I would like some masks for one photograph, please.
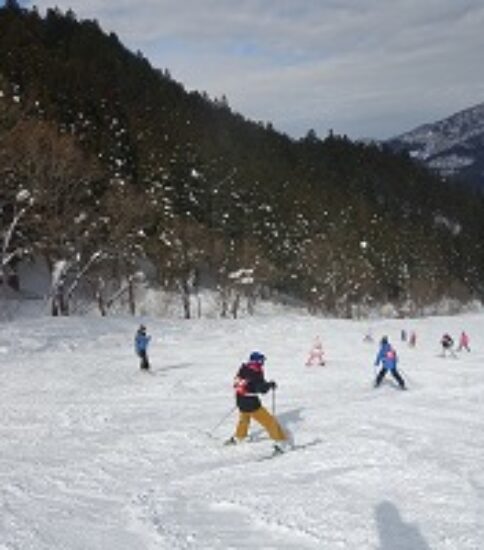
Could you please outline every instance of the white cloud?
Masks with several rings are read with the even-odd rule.
[[[96,18],[105,30],[114,31],[129,48],[143,51],[154,66],[166,68],[189,89],[205,90],[212,96],[226,95],[232,107],[248,117],[273,122],[276,127],[299,136],[312,127],[324,135],[328,128],[355,137],[367,136],[384,137],[409,129],[414,124],[434,120],[484,100],[484,75],[481,70],[484,41],[484,4],[479,0],[282,0],[138,0],[55,0],[60,9],[71,7],[80,18]],[[50,4],[50,0],[35,1],[41,12]]]

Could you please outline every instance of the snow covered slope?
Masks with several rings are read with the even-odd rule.
[[[131,346],[138,319],[106,319],[53,318],[0,324],[0,550],[175,550],[280,549],[479,550],[484,539],[484,317],[478,315],[405,321],[363,322],[319,319],[289,314],[240,320],[164,321],[143,319],[153,337],[151,348],[152,373],[140,372]],[[307,446],[267,461],[271,443],[257,426],[252,427],[252,442],[230,448],[220,444],[234,429],[232,379],[238,365],[254,349],[267,354],[266,375],[278,381],[275,404],[278,417],[297,443]],[[376,344],[362,341],[370,327],[376,339],[386,333],[397,347],[410,391],[402,393],[390,380],[377,390],[372,389]],[[456,335],[465,327],[470,334],[472,351],[451,359],[440,359],[438,342],[444,330]],[[327,367],[304,367],[307,354],[318,334],[326,351]],[[401,328],[417,331],[417,347],[412,349],[398,339]],[[270,410],[273,401],[269,395],[263,399]]]
[[[484,103],[460,112],[438,122],[421,126],[414,130],[392,139],[387,143],[394,149],[408,151],[411,156],[422,162],[431,169],[436,171],[445,177],[457,176],[484,189]]]

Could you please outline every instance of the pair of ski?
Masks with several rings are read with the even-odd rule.
[[[283,456],[294,451],[303,450],[321,443],[321,439],[317,438],[305,443],[297,444],[293,444],[282,450],[280,447],[275,447],[271,454],[266,455],[259,458],[258,461],[264,461],[273,459],[279,457]]]
[[[321,439],[317,438],[316,439],[309,441],[305,443],[297,444],[292,444],[283,449],[277,446],[275,446],[272,452],[261,457],[256,458],[256,461],[263,461],[270,460],[275,458],[280,457],[297,450],[303,450],[321,443]],[[227,445],[227,443],[224,444]]]

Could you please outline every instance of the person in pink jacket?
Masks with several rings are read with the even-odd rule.
[[[470,352],[470,342],[469,337],[465,331],[462,331],[459,340],[457,351],[461,351],[464,349],[469,352]]]
[[[306,366],[316,365],[323,366],[325,365],[324,357],[324,353],[322,343],[319,336],[318,336],[315,341],[314,345],[310,351],[306,362]]]

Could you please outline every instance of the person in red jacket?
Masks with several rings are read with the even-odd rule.
[[[465,331],[462,331],[459,340],[457,351],[461,351],[464,349],[469,352],[470,352],[470,341],[469,337]]]
[[[252,352],[248,362],[241,365],[234,380],[234,387],[237,406],[239,410],[239,418],[235,433],[226,443],[229,444],[234,444],[243,440],[247,437],[251,419],[255,420],[265,428],[269,435],[274,441],[274,452],[283,452],[288,438],[276,418],[267,411],[262,405],[258,394],[264,394],[271,390],[276,390],[276,383],[273,381],[266,381],[264,375],[263,366],[266,358],[261,352]]]

